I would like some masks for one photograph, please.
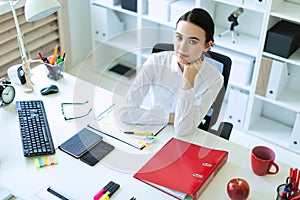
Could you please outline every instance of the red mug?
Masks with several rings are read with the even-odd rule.
[[[265,146],[257,146],[253,148],[251,152],[251,162],[252,170],[255,174],[259,176],[263,176],[269,174],[276,174],[279,170],[279,166],[274,162],[275,158],[275,154],[273,150]]]

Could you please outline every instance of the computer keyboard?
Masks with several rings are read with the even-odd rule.
[[[28,157],[29,156],[36,156],[41,155],[54,154],[55,151],[49,126],[43,102],[40,100],[30,100],[26,101],[16,101],[16,109],[18,114],[21,137],[23,149],[24,156]]]

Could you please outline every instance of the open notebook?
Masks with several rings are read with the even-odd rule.
[[[219,150],[203,147],[198,145],[174,138],[172,138],[136,173],[135,172],[134,177],[178,199],[191,199],[196,200],[226,162],[228,157],[228,152],[223,150]]]
[[[122,123],[119,119],[114,116],[113,112],[109,112],[103,117],[98,120],[96,119],[92,121],[92,122],[88,124],[88,127],[100,132],[105,135],[125,143],[129,145],[138,149],[143,149],[146,145],[140,141],[147,136],[143,136],[130,134],[123,133],[126,132],[147,132],[152,133],[155,137],[166,125],[167,124],[151,125],[142,125],[138,124],[136,125],[132,124],[128,124]]]

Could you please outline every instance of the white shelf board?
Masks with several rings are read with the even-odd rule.
[[[106,44],[116,48],[126,50],[124,51],[130,52],[138,50],[141,48],[141,44],[139,41],[140,35],[139,37],[137,31],[124,31],[123,33],[117,36],[106,41],[105,42]]]
[[[244,53],[245,54],[256,57],[258,55],[259,43],[259,38],[255,38],[244,34],[242,33],[238,36],[235,35],[235,43],[232,42],[232,40],[231,33],[226,34],[221,37],[219,37],[219,34],[227,30],[227,29],[219,27],[216,27],[214,39],[215,41],[214,43],[219,46],[235,51]]]
[[[143,15],[142,19],[143,18],[145,20],[146,20],[157,23],[163,25],[175,28],[175,23],[173,22],[165,21],[161,21],[156,18],[153,17],[148,15]]]
[[[278,56],[274,54],[266,52],[263,52],[263,54],[264,56],[272,58],[278,60],[288,63],[295,65],[300,66],[300,48],[298,49],[288,58],[284,58],[280,56]],[[300,13],[300,10],[299,11]]]
[[[250,85],[246,85],[233,81],[230,80],[229,82],[229,86],[230,85],[234,87],[238,87],[239,88],[247,91],[250,92],[251,88],[251,86]]]
[[[284,1],[283,1],[280,3],[275,7],[271,9],[270,15],[276,17],[292,21],[300,23],[300,5],[298,4],[288,2]]]
[[[137,13],[129,10],[125,9],[122,8],[121,4],[113,5],[112,4],[110,1],[104,0],[93,0],[93,2],[92,3],[96,5],[102,6],[116,11],[124,13],[130,15],[135,16],[139,15]]]
[[[300,113],[300,92],[286,88],[278,97],[276,100],[275,100],[260,96],[261,95],[255,95],[255,97],[264,101],[287,109],[296,112]]]
[[[290,141],[292,132],[292,128],[272,120],[268,119],[264,117],[260,117],[250,126],[248,131],[249,133],[258,137],[269,141],[273,143],[277,144],[286,148],[290,147],[289,146]]]
[[[288,108],[286,109],[294,110],[296,112],[300,113],[300,92],[298,91],[293,90],[289,89],[285,89],[280,95],[277,99],[276,102],[283,107]]]

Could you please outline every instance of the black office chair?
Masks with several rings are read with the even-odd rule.
[[[225,139],[229,140],[229,139],[233,126],[231,123],[227,122],[221,122],[219,125],[218,130],[212,129],[212,128],[216,123],[218,119],[221,109],[224,98],[228,83],[231,68],[232,62],[230,58],[229,57],[216,52],[210,51],[205,55],[220,63],[223,65],[221,71],[224,78],[224,86],[220,91],[212,105],[209,111],[202,121],[198,127],[199,128],[219,136]],[[156,43],[152,49],[152,53],[155,53],[163,51],[173,51],[174,49],[174,45],[169,43]]]

